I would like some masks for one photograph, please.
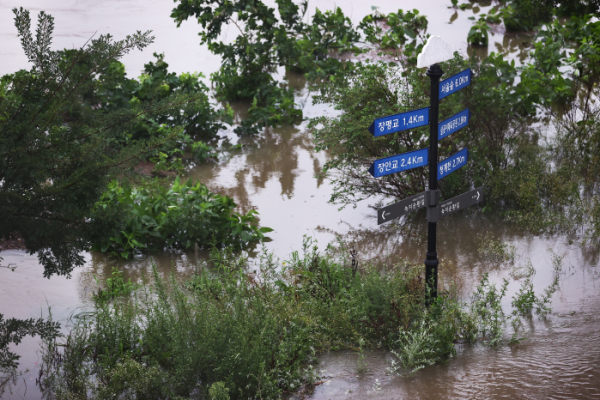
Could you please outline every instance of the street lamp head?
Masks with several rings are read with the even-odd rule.
[[[423,48],[423,51],[417,56],[417,68],[425,68],[433,65],[437,63],[449,60],[453,58],[453,49],[451,45],[438,36],[431,36]]]

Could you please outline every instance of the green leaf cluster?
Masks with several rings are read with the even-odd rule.
[[[191,249],[196,245],[204,247],[212,243],[218,243],[231,248],[240,248],[246,244],[264,238],[264,233],[271,232],[270,228],[256,226],[258,221],[257,212],[252,210],[245,214],[240,214],[233,211],[236,205],[231,198],[210,192],[204,184],[190,180],[182,183],[178,176],[170,187],[166,188],[156,181],[151,185],[135,188],[113,181],[94,207],[90,218],[109,229],[96,236],[92,250],[105,252],[126,259],[141,251],[149,251],[154,252],[166,249]]]
[[[20,234],[29,252],[37,252],[46,277],[56,273],[69,274],[73,267],[83,264],[82,251],[89,249],[94,238],[110,228],[90,218],[91,209],[106,189],[108,182],[142,161],[153,158],[164,168],[181,165],[177,159],[185,147],[192,144],[191,135],[202,135],[212,138],[221,126],[219,119],[231,114],[229,109],[217,111],[208,103],[207,88],[201,83],[199,75],[169,73],[161,55],[156,62],[147,64],[140,80],[127,78],[119,59],[134,49],[143,49],[154,41],[149,32],[140,32],[116,42],[110,35],[101,35],[80,49],[59,51],[51,50],[54,19],[43,12],[39,13],[37,32],[32,36],[30,15],[26,9],[15,9],[15,24],[25,53],[32,65],[31,71],[23,70],[0,77],[0,231],[2,235]]]
[[[467,36],[467,42],[472,45],[479,45],[488,46],[490,27],[489,27],[485,18],[480,18],[478,22],[473,25],[470,29]]]
[[[289,0],[277,0],[277,9],[268,6],[259,0],[243,0],[223,2],[212,0],[181,0],[171,14],[178,26],[189,17],[195,17],[204,30],[199,33],[203,41],[213,53],[222,56],[222,64],[220,70],[210,76],[219,98],[230,100],[245,99],[253,103],[249,111],[249,119],[236,129],[237,134],[253,134],[265,126],[274,126],[284,122],[292,122],[302,116],[301,110],[295,105],[293,91],[276,82],[273,75],[281,66],[291,70],[307,73],[313,79],[325,77],[335,72],[341,65],[340,61],[329,56],[331,52],[357,51],[354,43],[359,40],[359,34],[353,29],[349,18],[345,16],[339,7],[332,11],[323,12],[317,9],[309,25],[302,20],[307,8],[307,1],[298,5]],[[231,44],[219,40],[219,36],[226,25],[240,32]]]
[[[406,43],[408,39],[416,40],[418,36],[422,36],[426,32],[428,24],[427,18],[423,15],[420,15],[418,10],[406,11],[400,9],[396,12],[389,13],[386,17],[378,12],[365,16],[358,26],[365,34],[366,41],[377,45],[382,49],[397,49],[403,47]],[[383,27],[387,28],[384,31]]]

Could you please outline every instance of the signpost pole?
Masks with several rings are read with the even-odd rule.
[[[428,246],[426,256],[425,263],[426,304],[430,304],[437,298],[438,276],[438,266],[439,262],[437,256],[436,241],[438,213],[437,176],[438,154],[438,128],[439,106],[439,85],[440,79],[444,72],[439,65],[436,63],[429,67],[426,73],[430,78],[431,82],[431,106],[429,115],[430,119],[429,160],[429,189],[426,197],[428,224]]]

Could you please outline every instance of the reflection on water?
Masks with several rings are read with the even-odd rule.
[[[482,238],[487,235],[515,246],[517,256],[513,265],[522,265],[530,260],[537,270],[534,280],[537,293],[550,284],[552,277],[552,254],[565,254],[560,290],[554,295],[554,312],[547,323],[533,319],[527,341],[517,346],[493,349],[480,344],[459,346],[457,357],[447,363],[427,368],[410,377],[387,376],[389,353],[377,351],[366,354],[367,371],[357,375],[357,354],[349,352],[323,354],[320,367],[332,378],[316,388],[313,398],[395,398],[588,398],[600,395],[600,335],[597,331],[600,321],[598,247],[570,245],[563,237],[533,237],[474,209],[446,216],[438,225],[438,251],[441,259],[440,274],[458,281],[465,297],[485,271],[496,283],[509,276],[512,264],[493,261],[478,251]],[[282,258],[301,247],[303,234],[315,237],[323,247],[337,238],[358,251],[361,264],[371,260],[385,269],[402,258],[420,264],[425,257],[426,227],[424,213],[417,213],[400,222],[376,226],[375,211],[368,205],[382,199],[373,199],[342,210],[327,202],[332,192],[329,182],[318,175],[327,159],[326,153],[315,153],[311,135],[304,124],[266,129],[256,137],[239,138],[228,129],[220,146],[243,144],[242,149],[224,150],[220,162],[199,165],[189,170],[189,176],[204,182],[211,190],[234,197],[240,212],[259,210],[261,224],[275,229],[266,248]],[[29,318],[47,314],[48,304],[66,332],[70,326],[69,315],[87,309],[91,292],[97,289],[95,278],[102,280],[109,277],[113,268],[123,269],[125,279],[136,281],[151,274],[153,266],[164,276],[172,273],[179,279],[187,279],[209,255],[207,251],[158,254],[124,262],[96,253],[88,254],[86,266],[76,271],[70,281],[60,276],[45,280],[36,257],[20,252],[2,252],[3,265],[14,262],[19,266],[14,272],[0,267],[0,311],[6,317]],[[470,10],[449,9],[450,1],[437,1],[422,12],[429,17],[428,33],[443,36],[464,54],[486,57],[490,50],[524,62],[532,36],[505,35],[502,29],[495,30],[488,47],[467,47],[466,36],[472,22],[466,19],[475,12],[488,13],[491,2],[480,2]],[[203,70],[207,76],[218,67],[218,62],[192,39],[193,55],[180,37],[195,38],[198,26],[189,24],[176,31],[168,17],[170,6],[165,12],[141,6],[135,27],[151,16],[152,26],[139,26],[143,30],[157,26],[158,46],[150,51],[175,51],[167,60],[177,72]],[[23,378],[31,385],[4,398],[40,398],[35,386],[38,339],[27,338],[18,348],[22,367],[31,369]],[[280,75],[294,88],[297,102],[304,105],[304,116],[334,115],[336,111],[324,105],[312,106],[304,77],[281,69]],[[347,1],[339,4],[355,23],[371,11],[371,4]],[[138,0],[129,0],[102,11],[101,23],[110,25],[114,12],[122,22],[126,3],[141,4]],[[66,21],[83,11],[76,1],[68,7],[47,10]],[[381,0],[381,13],[421,6]],[[72,26],[74,36],[88,37],[89,21]],[[233,103],[235,118],[241,121],[250,106],[246,103]],[[147,62],[149,51],[142,55],[135,55],[134,70]],[[504,306],[508,309],[511,297],[518,289],[519,283],[512,282]],[[24,65],[18,61],[1,66],[9,72]],[[119,38],[130,31],[120,32],[128,23],[122,23],[114,33]],[[319,9],[333,9],[333,2],[319,2]],[[255,257],[260,246],[246,250],[249,257]],[[59,39],[62,47],[72,47],[68,38]],[[178,47],[172,48],[161,39],[165,36]],[[18,40],[13,32],[16,43],[8,52],[17,52]],[[89,19],[97,1],[84,14]],[[32,8],[39,9],[41,3],[31,0]]]

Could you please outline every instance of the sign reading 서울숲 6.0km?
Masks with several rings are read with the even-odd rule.
[[[427,165],[428,163],[428,149],[421,149],[418,150],[381,159],[376,160],[369,168],[369,173],[376,178],[394,173],[411,169]]]
[[[370,133],[377,137],[401,131],[427,125],[429,124],[429,107],[427,107],[411,111],[375,119],[368,129]]]
[[[444,80],[439,83],[439,100],[440,100],[449,95],[470,85],[472,76],[471,68],[469,68],[451,77]]]

